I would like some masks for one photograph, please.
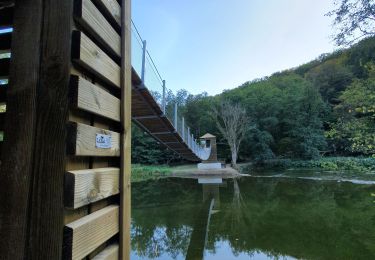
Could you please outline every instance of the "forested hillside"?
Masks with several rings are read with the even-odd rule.
[[[219,148],[219,156],[223,159],[229,159],[228,147],[222,138],[212,117],[212,108],[219,105],[223,100],[242,104],[251,120],[245,139],[241,145],[239,157],[241,161],[256,160],[262,160],[274,158],[295,158],[310,159],[326,155],[355,156],[359,155],[370,156],[375,154],[375,38],[368,38],[347,49],[341,50],[331,54],[324,54],[315,60],[301,66],[285,71],[276,73],[271,76],[247,82],[240,86],[213,97],[204,93],[194,96],[181,89],[176,95],[169,93],[169,101],[176,100],[182,107],[182,112],[192,129],[197,129],[196,136],[209,132],[218,136]],[[134,128],[133,163],[165,163],[178,160],[172,153],[167,152],[154,141],[147,137],[140,131]]]

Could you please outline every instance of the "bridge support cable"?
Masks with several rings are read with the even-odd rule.
[[[182,155],[185,159],[198,160],[205,160],[208,156],[205,148],[199,144],[191,133],[190,127],[186,124],[185,119],[181,114],[179,117],[179,112],[178,103],[171,104],[167,97],[169,92],[166,86],[166,82],[161,76],[147,48],[147,42],[141,36],[133,21],[131,21],[132,26],[131,30],[134,44],[132,44],[133,86],[135,94],[133,98],[134,107],[132,119],[136,124],[140,126],[160,143],[165,145],[172,150]]]

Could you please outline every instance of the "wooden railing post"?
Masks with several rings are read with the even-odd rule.
[[[131,114],[132,92],[131,69],[132,71],[131,58],[131,0],[122,0],[121,24],[122,30],[121,44],[122,48],[121,52],[122,56],[121,69],[121,115],[122,133],[121,158],[120,209],[120,260],[130,260],[131,242],[130,232],[131,218]],[[144,56],[146,49],[146,40],[144,43]],[[144,68],[145,64],[143,64],[143,72]],[[144,71],[143,73],[143,81],[144,79]],[[145,55],[143,59],[145,60]]]

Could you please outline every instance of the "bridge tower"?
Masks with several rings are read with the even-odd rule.
[[[198,169],[208,170],[211,169],[220,169],[222,168],[222,164],[217,160],[217,151],[216,136],[213,135],[209,133],[206,133],[206,134],[200,137],[201,141],[204,145],[205,149],[210,150],[210,155],[207,160],[203,160],[202,163],[198,163]]]

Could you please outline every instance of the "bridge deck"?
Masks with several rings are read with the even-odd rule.
[[[200,158],[191,150],[170,121],[163,113],[161,109],[147,88],[144,87],[140,78],[133,68],[132,75],[132,82],[133,86],[132,99],[132,120],[140,127],[154,138],[161,144],[176,152],[185,159],[191,161],[200,161]]]

